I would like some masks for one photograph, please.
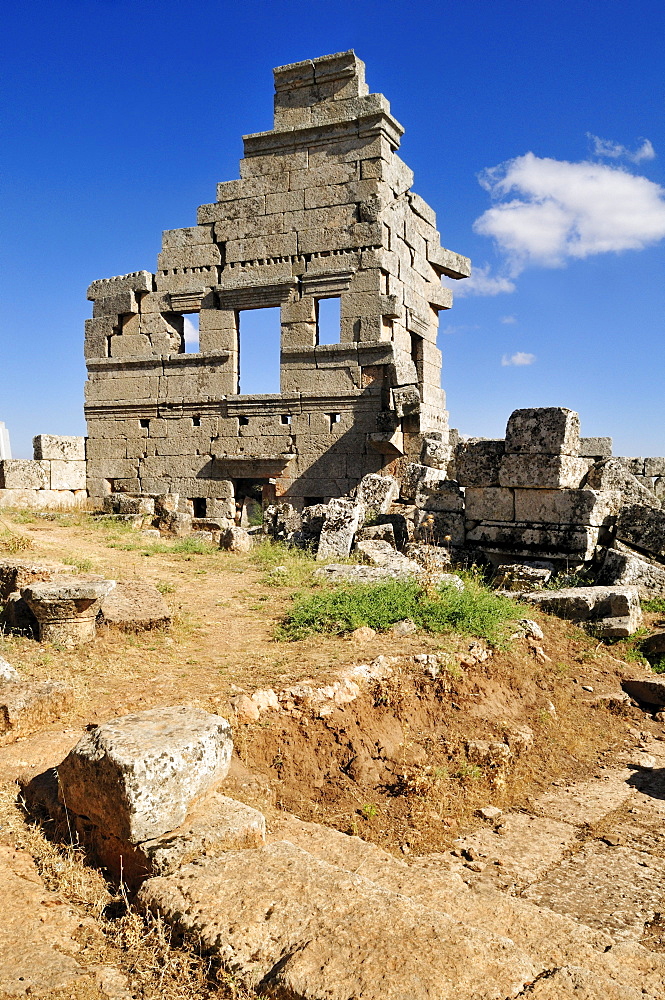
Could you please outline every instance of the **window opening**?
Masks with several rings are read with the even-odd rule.
[[[339,413],[327,413],[326,416],[328,420],[329,424],[329,431],[332,432],[333,426],[340,422],[341,416]]]
[[[200,415],[196,415],[192,416],[192,423],[193,427],[200,427],[201,425],[201,419]]]
[[[147,418],[142,418],[139,420],[139,424],[142,429],[149,429],[150,424],[150,420]]]
[[[239,427],[246,426],[250,425],[249,424],[249,417],[247,416],[239,416],[238,419],[238,423]]]
[[[324,499],[323,496],[305,496],[304,499],[304,506],[306,507],[318,505],[324,503]]]
[[[273,394],[280,392],[280,350],[281,332],[280,309],[275,307],[243,310],[239,313],[239,394]]]
[[[184,353],[199,353],[199,313],[193,313],[183,316]]]
[[[321,345],[327,345],[341,343],[341,297],[336,297],[316,299],[316,344]]]
[[[206,518],[206,498],[192,498],[193,510],[193,516],[198,519],[202,519]]]
[[[290,425],[291,423],[291,415],[289,414],[282,414],[281,417],[281,424],[284,425]]]

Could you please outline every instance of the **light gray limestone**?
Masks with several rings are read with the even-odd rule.
[[[614,547],[606,551],[605,558],[598,577],[599,584],[606,585],[630,585],[635,586],[642,600],[647,600],[665,596],[665,565],[658,565],[643,558],[634,552],[618,550]]]
[[[545,407],[515,410],[511,415],[507,424],[505,444],[507,454],[525,454],[578,456],[580,448],[580,423],[579,416],[576,412],[563,407]]]
[[[327,507],[325,519],[322,526],[317,553],[317,561],[335,558],[344,557],[349,555],[355,534],[365,517],[365,507],[363,503],[342,498],[331,500]]]
[[[650,507],[633,504],[623,508],[617,520],[616,535],[618,539],[636,548],[661,558],[665,558],[665,511],[655,509]]]
[[[589,460],[563,454],[559,455],[538,453],[506,453],[501,460],[498,477],[500,485],[504,487],[519,487],[545,489],[578,489],[589,469]]]
[[[455,453],[456,478],[460,485],[466,487],[499,487],[499,471],[505,450],[505,441],[497,439],[470,439],[459,444]]]
[[[579,587],[548,591],[525,593],[521,599],[537,606],[542,610],[571,621],[591,623],[595,626],[594,633],[606,637],[628,636],[634,633],[641,625],[642,615],[638,591],[636,587],[597,586],[593,587]]]
[[[43,434],[33,437],[33,449],[34,459],[41,460],[52,460],[82,462],[86,457],[85,444],[85,438],[76,436],[60,436]]]
[[[48,462],[25,460],[7,459],[0,462],[0,489],[37,490],[47,490],[51,488],[50,477],[50,466]]]
[[[619,491],[596,491],[585,489],[514,489],[514,516],[516,521],[528,521],[541,523],[590,525],[597,526],[607,524],[613,521],[621,508],[621,495]]]
[[[77,646],[95,639],[96,619],[103,599],[115,588],[115,580],[88,580],[76,577],[56,578],[46,582],[34,583],[22,590],[22,597],[37,620],[40,640],[67,646]]]
[[[87,818],[104,832],[130,844],[136,844],[159,837],[175,829],[184,821],[190,806],[199,796],[222,781],[229,769],[232,749],[231,729],[226,719],[197,709],[182,705],[144,711],[115,719],[94,728],[81,739],[58,769],[60,800],[72,811]]]

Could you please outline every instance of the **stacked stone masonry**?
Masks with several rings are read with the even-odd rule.
[[[199,516],[224,515],[250,486],[266,500],[281,496],[299,506],[347,494],[365,474],[390,470],[402,456],[418,462],[425,438],[436,441],[441,462],[450,458],[445,397],[440,385],[441,355],[436,345],[439,310],[451,307],[452,293],[441,284],[441,275],[459,279],[470,274],[469,260],[442,247],[434,213],[412,189],[413,174],[396,153],[403,131],[382,95],[368,93],[363,64],[352,51],[276,68],[274,129],[245,137],[239,179],[218,184],[216,202],[199,207],[196,227],[165,231],[155,274],[145,271],[94,282],[88,290],[94,313],[86,325],[88,453],[88,489],[93,498],[116,492],[174,493],[197,502]],[[281,392],[271,395],[239,395],[239,319],[243,310],[278,306],[281,311]],[[318,302],[331,297],[340,298],[339,344],[319,344]],[[185,353],[184,317],[193,312],[199,316],[199,352]]]
[[[33,440],[34,460],[0,459],[0,507],[50,508],[78,506],[86,502],[86,442],[84,437],[45,435],[38,435]]]

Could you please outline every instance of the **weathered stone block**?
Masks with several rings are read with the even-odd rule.
[[[444,512],[419,511],[416,517],[416,540],[422,542],[448,547],[452,546],[457,547],[463,546],[465,541],[465,530],[464,515],[460,513]]]
[[[185,819],[189,806],[202,794],[219,783],[229,770],[232,748],[231,729],[226,719],[183,705],[150,710],[121,717],[94,728],[82,738],[58,769],[61,799],[71,811],[86,817],[103,831],[131,844],[154,839],[178,827]]]
[[[50,489],[50,463],[41,461],[7,459],[0,462],[0,489]]]
[[[331,500],[327,507],[326,516],[321,531],[317,553],[317,560],[322,561],[326,559],[344,557],[349,555],[355,534],[364,519],[365,513],[365,507],[363,503],[342,498]]]
[[[556,526],[536,527],[529,523],[497,524],[484,522],[466,531],[466,542],[468,546],[499,552],[509,552],[515,555],[538,558],[539,556],[555,558],[565,558],[573,555],[583,561],[592,559],[598,541],[599,527]]]
[[[51,460],[50,465],[50,485],[52,490],[77,490],[86,488],[86,461]]]
[[[61,714],[72,706],[74,701],[74,694],[72,686],[64,681],[49,680],[43,681],[2,679],[0,683],[0,733],[17,732],[25,732],[58,718]]]
[[[522,563],[502,563],[497,568],[492,584],[498,589],[513,591],[531,591],[545,586],[549,581],[552,575],[552,567],[539,566]]]
[[[665,457],[647,457],[644,462],[644,472],[645,476],[654,477],[660,477],[665,476]]]
[[[589,460],[565,455],[507,453],[503,456],[499,470],[499,485],[506,487],[520,487],[538,489],[577,489],[587,473]]]
[[[413,502],[419,489],[432,487],[446,479],[445,471],[414,463],[409,463],[401,474],[400,491],[400,497],[402,501]]]
[[[595,491],[587,489],[570,490],[566,489],[551,490],[545,489],[514,489],[515,520],[540,523],[570,524],[599,526],[611,523],[619,511],[621,504],[621,494],[617,491]]]
[[[608,458],[612,456],[612,438],[608,437],[582,437],[580,440],[580,446],[579,457],[591,457],[597,460],[603,458]]]
[[[598,579],[598,583],[604,585],[631,585],[636,587],[642,600],[652,599],[665,596],[665,566],[660,566],[641,558],[637,554],[615,549],[608,549]]]
[[[659,508],[661,504],[656,495],[640,483],[632,473],[628,472],[620,459],[612,458],[593,465],[586,476],[585,485],[595,490],[620,490],[624,504],[637,504]]]
[[[111,592],[102,600],[100,610],[97,617],[97,624],[112,627],[129,632],[139,632],[159,628],[168,628],[171,622],[171,613],[161,593],[153,586],[143,581],[138,582],[118,582]]]
[[[367,510],[382,514],[386,513],[399,495],[400,487],[398,482],[394,477],[375,474],[369,474],[360,481],[356,494],[356,498],[359,502],[364,504]]]
[[[506,453],[579,456],[580,444],[580,425],[579,416],[575,411],[562,407],[545,407],[520,409],[513,412],[508,420],[505,443]]]
[[[514,491],[508,488],[494,487],[467,487],[465,491],[465,505],[467,521],[486,521],[490,520],[511,522],[516,520]]]
[[[456,478],[461,486],[484,487],[499,486],[499,470],[505,449],[504,440],[469,439],[458,446],[455,453]]]
[[[84,461],[86,457],[85,444],[85,437],[78,436],[48,435],[44,434],[33,437],[33,450],[34,458],[38,460],[49,460]]]
[[[642,616],[639,595],[635,587],[595,587],[569,588],[557,591],[546,591],[523,594],[522,599],[537,606],[542,610],[570,621],[597,623],[604,636],[615,637],[631,635],[640,627]]]
[[[661,558],[665,558],[665,511],[639,505],[631,505],[623,508],[617,520],[616,533],[617,538],[638,549],[644,550]]]
[[[434,512],[438,511],[445,512],[463,512],[465,507],[465,494],[454,480],[442,480],[427,486],[418,487],[415,498],[415,505],[420,509]]]
[[[95,621],[102,600],[115,586],[115,580],[90,580],[74,577],[65,577],[45,582],[32,584],[23,590],[22,596],[37,620],[40,640],[71,647],[91,641],[95,635]]]

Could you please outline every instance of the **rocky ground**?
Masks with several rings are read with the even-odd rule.
[[[57,1000],[243,997],[241,981],[270,996],[325,997],[573,998],[579,1000],[665,998],[665,832],[665,731],[659,719],[620,698],[620,678],[646,675],[629,642],[605,647],[571,626],[529,609],[545,633],[541,640],[518,628],[506,649],[487,656],[484,646],[453,638],[383,635],[277,644],[270,631],[307,573],[288,564],[288,580],[275,587],[269,562],[222,553],[147,552],[129,536],[74,519],[9,524],[34,544],[31,553],[69,559],[117,579],[147,578],[160,586],[177,617],[170,632],[127,635],[108,631],[80,651],[59,650],[27,638],[0,637],[0,653],[28,678],[56,677],[74,684],[75,702],[56,719],[5,735],[1,750],[0,878],[2,898],[0,997],[33,996]],[[268,829],[266,845],[215,855],[144,884],[140,906],[161,916],[142,918],[79,852],[50,842],[47,830],[27,823],[16,803],[20,786],[60,763],[90,725],[131,710],[184,702],[221,713],[233,722],[236,755],[222,791],[263,811]],[[275,691],[277,704],[254,713],[246,706],[254,692]],[[230,940],[234,953],[234,977],[216,972]],[[365,683],[356,670],[374,664]]]

